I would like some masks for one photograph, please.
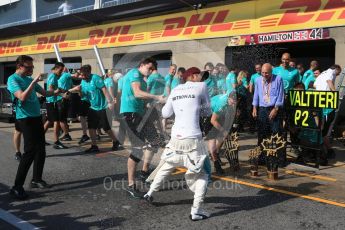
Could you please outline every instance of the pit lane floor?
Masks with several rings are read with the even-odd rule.
[[[13,124],[0,123],[0,160],[1,164],[0,173],[0,209],[15,216],[20,223],[15,224],[0,214],[0,229],[10,229],[23,228],[29,224],[38,228],[57,229],[184,229],[270,229],[278,228],[291,229],[345,229],[345,196],[344,147],[340,143],[336,143],[337,158],[330,162],[330,166],[322,167],[318,171],[293,165],[279,171],[279,180],[273,182],[266,179],[265,168],[261,166],[258,179],[249,176],[248,151],[255,146],[255,135],[247,134],[240,134],[240,150],[241,170],[237,172],[232,172],[227,164],[223,166],[227,174],[221,177],[213,176],[213,182],[209,187],[204,207],[211,213],[211,218],[201,222],[191,222],[188,217],[192,200],[192,193],[187,189],[183,180],[184,168],[179,168],[164,186],[163,191],[154,194],[154,205],[150,205],[143,201],[129,198],[122,188],[126,185],[126,166],[128,151],[110,151],[111,144],[104,135],[100,145],[101,152],[97,154],[86,154],[82,151],[90,145],[79,146],[77,142],[81,134],[78,123],[72,123],[71,128],[73,141],[66,143],[70,148],[65,150],[56,150],[47,145],[47,157],[44,175],[44,179],[53,185],[52,189],[42,190],[29,189],[28,185],[31,175],[29,171],[26,187],[31,197],[28,201],[16,201],[8,196],[8,189],[12,185],[18,164],[13,158],[12,136]],[[51,143],[52,135],[51,129],[47,134],[47,140]],[[140,190],[147,190],[148,186],[141,184]],[[158,162],[159,156],[155,155],[154,162]]]

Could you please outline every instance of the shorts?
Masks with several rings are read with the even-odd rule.
[[[209,118],[204,118],[204,124],[203,122],[204,127],[202,128],[201,129],[205,138],[205,140],[209,140],[222,138],[224,137],[222,132],[221,132],[212,125],[211,121],[211,117],[207,117]],[[228,124],[225,124],[225,117],[224,115],[220,115],[219,117],[218,115],[218,121],[219,123],[224,129],[229,131],[230,133],[230,127],[229,129]]]
[[[47,114],[47,118],[49,122],[53,122],[60,121],[61,119],[59,115],[59,112],[57,107],[57,103],[46,103]]]
[[[144,144],[148,144],[152,146],[153,148],[157,148],[162,145],[161,144],[161,138],[158,134],[153,124],[153,117],[155,117],[155,114],[152,114],[145,124],[140,132],[137,131],[137,129],[142,120],[142,116],[137,113],[127,112],[129,113],[122,113],[123,116],[126,123],[128,127],[136,137],[130,138],[131,142],[132,142],[132,146],[143,146]],[[142,156],[141,155],[141,151],[139,156],[138,154],[131,154],[129,157],[136,162],[140,161]],[[136,142],[140,142],[141,143],[136,143]]]
[[[100,110],[96,110],[89,108],[87,116],[88,118],[88,128],[91,129],[95,129],[102,128],[105,132],[109,130],[111,130],[111,128],[108,121],[106,109]]]
[[[90,107],[90,103],[89,102],[85,100],[81,100],[80,103],[78,113],[78,115],[84,117],[88,116],[88,112]]]
[[[60,121],[67,122],[67,118],[69,106],[69,100],[63,99],[57,102],[57,107],[60,120]]]
[[[64,99],[54,103],[46,103],[46,105],[48,121],[52,122],[63,121],[67,121],[68,103],[68,101]]]

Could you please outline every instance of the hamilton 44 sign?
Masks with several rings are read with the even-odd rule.
[[[289,42],[305,41],[314,40],[320,40],[325,38],[328,37],[328,30],[325,30],[321,28],[317,28],[319,29],[304,30],[298,31],[284,32],[278,33],[262,34],[257,36],[258,44],[274,43]]]
[[[258,34],[238,36],[234,36],[230,37],[229,47],[230,46],[252,45],[261,44],[268,44],[277,43],[292,42],[307,41],[316,40],[320,40],[329,38],[329,28],[314,28],[316,29],[301,30],[295,31],[291,31],[272,33]]]

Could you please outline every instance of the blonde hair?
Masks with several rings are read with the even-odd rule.
[[[238,83],[243,81],[242,80],[242,79],[247,77],[247,73],[244,71],[240,71],[237,77],[237,81]]]

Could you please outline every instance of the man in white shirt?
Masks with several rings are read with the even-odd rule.
[[[65,15],[69,14],[72,8],[72,4],[71,6],[67,0],[59,6],[58,11],[59,12],[61,12],[62,10],[63,14],[64,15]]]
[[[335,81],[336,77],[340,74],[341,70],[341,67],[338,65],[333,65],[332,67],[325,71],[320,74],[317,78],[314,83],[314,87],[316,90],[323,91],[335,91]]]
[[[207,188],[208,180],[208,174],[205,170],[205,164],[208,159],[208,154],[207,149],[202,138],[202,134],[200,129],[199,120],[200,116],[208,116],[211,114],[210,105],[210,101],[207,88],[205,83],[201,82],[200,69],[193,67],[187,70],[182,76],[186,83],[179,85],[171,91],[166,103],[162,110],[162,114],[163,118],[167,118],[175,114],[175,122],[172,128],[171,139],[162,155],[160,165],[157,169],[156,174],[148,192],[143,198],[152,203],[152,193],[159,190],[160,186],[164,183],[165,178],[171,174],[175,167],[185,167],[188,169],[185,175],[187,184],[194,193],[194,201],[191,210],[190,218],[194,221],[205,219],[210,215],[204,211],[201,206],[203,203]]]
[[[336,78],[341,72],[341,67],[338,65],[334,65],[327,70],[321,73],[316,79],[314,83],[314,88],[318,91],[335,91],[335,82]],[[332,109],[327,108],[323,109],[323,122],[322,135],[324,144],[327,149],[327,157],[330,158],[334,158],[335,156],[334,150],[331,147],[330,140],[329,142],[329,137],[331,133],[332,127],[333,129],[332,124],[335,118],[335,110],[333,109]]]

